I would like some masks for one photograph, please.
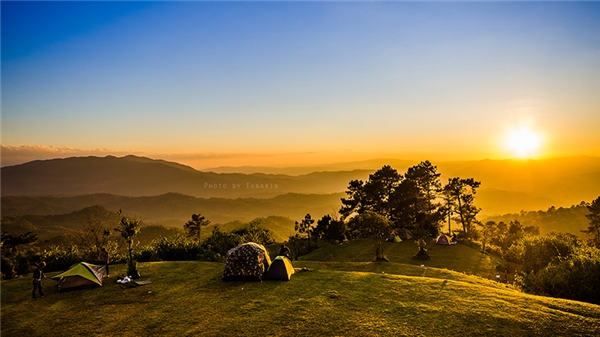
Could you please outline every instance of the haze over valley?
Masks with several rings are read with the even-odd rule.
[[[247,222],[257,218],[276,216],[287,218],[286,224],[290,228],[280,231],[286,235],[292,233],[293,221],[303,218],[308,213],[318,217],[328,214],[336,216],[349,183],[353,179],[366,180],[377,169],[368,169],[384,162],[391,163],[400,172],[404,172],[411,162],[402,160],[377,160],[360,163],[338,164],[324,168],[345,168],[355,165],[363,169],[344,171],[322,171],[296,175],[253,173],[226,173],[204,172],[177,163],[134,156],[109,157],[78,157],[38,161],[2,168],[2,214],[4,218],[3,229],[24,232],[46,226],[46,232],[40,236],[46,239],[59,234],[61,228],[78,228],[91,214],[106,219],[105,211],[115,213],[120,209],[142,220],[145,224],[180,228],[189,218],[191,213],[201,212],[214,224],[224,224],[238,221]],[[450,162],[440,162],[438,168],[443,184],[450,176],[473,177],[482,182],[474,203],[482,209],[481,216],[510,221],[517,219],[523,211],[545,211],[551,207],[566,208],[593,200],[600,188],[600,160],[596,157],[574,157],[548,160],[521,160]],[[564,223],[545,225],[543,221],[534,223],[544,232],[563,229],[579,235],[586,222],[584,212],[573,218],[566,217]],[[56,216],[72,214],[64,224]],[[96,210],[94,206],[101,206],[104,210]],[[77,213],[86,208],[92,208],[82,213]],[[516,215],[503,218],[512,212]]]

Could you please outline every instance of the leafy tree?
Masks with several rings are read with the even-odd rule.
[[[367,211],[355,217],[351,220],[352,221],[362,237],[372,237],[374,241],[376,261],[387,260],[384,254],[383,243],[391,230],[391,222],[385,217],[372,211]]]
[[[523,226],[518,220],[514,220],[509,223],[508,230],[508,234],[519,234],[523,232]]]
[[[590,237],[589,241],[589,245],[600,249],[600,196],[592,201],[591,204],[586,206],[590,213],[585,216],[589,219],[589,224],[588,229],[582,232],[587,233]]]
[[[394,191],[391,203],[393,209],[391,219],[397,226],[411,229],[415,229],[417,222],[420,217],[419,215],[422,211],[419,206],[422,198],[422,194],[416,182],[412,180],[403,180]]]
[[[436,236],[439,232],[440,224],[446,214],[445,209],[438,200],[442,189],[439,179],[440,173],[437,172],[437,167],[433,165],[428,161],[424,161],[416,165],[409,168],[404,176],[404,180],[396,187],[391,199],[392,209],[392,215],[391,219],[398,225],[412,229],[421,228],[425,230],[432,236]]]
[[[474,205],[474,197],[476,190],[480,185],[480,182],[476,181],[472,178],[462,179],[458,177],[450,178],[448,184],[444,187],[443,191],[450,203],[447,208],[452,210],[458,214],[457,220],[462,224],[463,232],[468,235],[473,223],[476,221],[476,217],[481,210]]]
[[[326,235],[332,220],[331,216],[329,214],[325,215],[321,218],[321,219],[317,221],[317,225],[314,229],[314,236],[318,238],[328,239]]]
[[[482,251],[486,253],[486,246],[489,242],[495,231],[496,223],[493,221],[488,221],[484,224],[482,223],[480,224],[483,229],[482,242]]]
[[[87,259],[93,261],[99,258],[102,247],[109,249],[109,253],[112,255],[116,254],[117,246],[116,242],[113,242],[113,246],[109,244],[113,238],[110,226],[104,223],[98,218],[89,216],[86,224],[81,229],[76,232],[77,242],[79,246],[84,248],[87,252]]]
[[[1,270],[2,278],[7,279],[13,278],[15,275],[27,273],[30,266],[29,258],[31,254],[23,253],[19,248],[23,246],[27,247],[36,242],[38,238],[36,234],[29,232],[22,234],[10,234],[6,232],[2,232],[0,240],[1,254]]]
[[[141,222],[136,219],[129,219],[122,215],[122,210],[119,210],[120,221],[118,227],[115,228],[116,231],[121,233],[121,235],[125,240],[127,244],[128,248],[128,274],[134,277],[138,277],[139,275],[136,267],[132,257],[132,252],[134,243],[133,241],[134,237],[138,234],[141,228]]]
[[[27,245],[33,243],[38,240],[37,234],[31,233],[33,232],[29,232],[22,234],[10,234],[6,232],[2,232],[0,239],[0,246],[2,250],[3,255],[12,253],[18,250],[18,246]]]
[[[200,214],[192,214],[191,219],[184,225],[184,229],[187,233],[188,237],[194,237],[198,243],[200,242],[201,232],[202,227],[205,227],[210,224],[210,221]]]
[[[304,239],[300,237],[300,235],[296,233],[295,235],[291,235],[288,240],[288,245],[291,251],[291,259],[294,260],[298,260],[299,256],[304,254],[307,253],[307,248],[305,244],[305,240]]]
[[[348,198],[342,198],[342,208],[339,210],[343,220],[355,213],[361,214],[367,211],[375,212],[389,218],[391,213],[391,207],[390,198],[396,188],[402,179],[401,175],[389,165],[385,165],[373,174],[369,175],[369,180],[365,183],[358,180],[351,181],[346,192]]]
[[[351,181],[346,192],[348,198],[342,198],[342,207],[339,212],[344,220],[356,214],[361,214],[368,211],[382,215],[397,225],[413,229],[417,227],[426,229],[432,235],[438,235],[440,221],[444,218],[444,209],[437,200],[441,190],[441,185],[437,168],[427,160],[409,168],[403,177],[394,169],[387,164],[370,176],[367,182],[356,180]]]
[[[313,233],[313,229],[312,225],[314,224],[315,220],[313,219],[312,218],[310,214],[306,214],[304,219],[299,223],[297,220],[295,223],[295,230],[299,233],[307,234],[309,250],[311,248],[310,241],[311,243],[311,238]]]
[[[244,242],[243,238],[239,235],[234,233],[235,232],[230,233],[224,232],[220,230],[219,226],[215,226],[212,231],[211,236],[204,241],[203,245],[206,245],[207,248],[216,253],[220,259],[224,258],[228,250],[238,246]]]
[[[249,222],[248,226],[234,231],[232,233],[240,236],[244,242],[254,242],[259,243],[265,245],[270,244],[274,242],[271,233],[268,229],[261,228],[260,226],[264,221],[261,219],[256,219]]]
[[[330,243],[335,240],[342,241],[344,238],[346,230],[346,224],[342,221],[337,220],[332,218],[329,214],[327,214],[317,221],[317,225],[314,230],[315,236],[318,238],[322,238],[326,240]]]
[[[441,174],[437,172],[437,167],[433,165],[427,160],[409,168],[404,176],[405,180],[413,181],[418,189],[420,190],[422,195],[419,201],[421,203],[420,207],[427,215],[432,215],[440,205],[436,200],[442,190],[442,187],[439,178]]]
[[[360,180],[352,180],[349,184],[348,189],[345,193],[348,195],[348,199],[344,198],[341,199],[342,205],[340,212],[343,220],[351,216],[354,212],[362,213],[363,209],[362,203],[365,198],[364,193],[364,182]]]

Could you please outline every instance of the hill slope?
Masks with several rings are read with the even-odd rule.
[[[62,335],[169,336],[247,336],[251,335],[290,336],[446,336],[450,333],[462,336],[521,336],[525,335],[580,336],[593,336],[600,326],[600,307],[592,304],[523,294],[492,281],[448,271],[431,270],[432,274],[445,278],[409,276],[403,273],[417,267],[393,263],[373,264],[386,269],[376,272],[354,271],[352,265],[325,268],[321,262],[295,262],[295,267],[307,267],[313,271],[296,273],[289,282],[274,281],[258,282],[224,282],[220,280],[223,264],[200,262],[141,263],[140,270],[144,279],[153,281],[149,285],[121,290],[112,277],[103,287],[62,293],[57,293],[50,280],[45,281],[46,297],[32,302],[29,278],[2,281],[2,336],[45,335]],[[112,267],[113,272],[119,273],[125,271],[125,265]]]
[[[237,220],[246,222],[259,217],[267,217],[273,215],[283,216],[295,220],[301,220],[308,212],[319,218],[323,215],[337,211],[343,193],[323,195],[287,194],[266,199],[250,198],[229,199],[221,198],[198,198],[179,194],[171,193],[162,195],[143,197],[129,197],[106,194],[96,194],[72,197],[34,196],[8,196],[2,198],[2,217],[15,216],[36,219],[32,216],[44,216],[64,214],[78,211],[84,208],[99,205],[114,213],[121,209],[128,217],[134,217],[148,224],[158,224],[167,226],[182,227],[191,217],[192,213],[200,213],[213,223],[225,223]],[[82,218],[83,222],[88,219]]]

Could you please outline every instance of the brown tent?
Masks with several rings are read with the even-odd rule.
[[[250,242],[231,249],[227,252],[225,266],[222,277],[222,280],[254,280],[261,281],[265,272],[267,271],[271,263],[271,261],[267,251],[262,245],[256,243]]]

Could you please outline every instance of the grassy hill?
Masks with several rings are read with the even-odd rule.
[[[406,266],[393,263],[384,264],[388,270],[384,272],[352,271],[352,265],[326,268],[320,263],[300,261],[294,267],[308,267],[311,271],[296,273],[290,282],[273,281],[257,282],[221,282],[220,277],[224,265],[217,263],[195,262],[144,263],[140,265],[141,274],[153,284],[123,290],[110,277],[103,287],[60,293],[56,292],[51,280],[46,280],[47,297],[31,301],[29,279],[2,281],[2,336],[51,335],[179,336],[246,336],[250,335],[287,336],[446,336],[450,333],[458,335],[515,336],[519,335],[593,336],[600,325],[600,307],[586,303],[528,295],[487,280],[454,272],[443,272],[444,278],[403,275]],[[115,266],[116,272],[124,272],[124,266]],[[438,272],[432,268],[433,277]]]
[[[427,268],[432,267],[440,269],[451,269],[458,272],[479,276],[490,279],[495,279],[496,258],[476,251],[471,248],[461,244],[450,246],[436,245],[433,240],[429,240],[427,245],[428,253],[433,259],[422,261],[411,258],[418,251],[418,247],[414,244],[414,240],[407,240],[399,243],[389,242],[384,242],[383,246],[386,257],[392,262],[407,265],[417,266],[419,275],[430,272],[420,267],[423,263]],[[355,240],[339,245],[326,245],[308,255],[299,257],[303,261],[321,261],[325,263],[334,262],[345,263],[349,261],[362,263],[371,262],[375,257],[374,245],[372,239]]]
[[[2,281],[2,336],[42,335],[189,336],[246,336],[250,335],[287,336],[443,336],[450,334],[470,336],[534,336],[538,335],[567,336],[594,336],[600,327],[600,306],[580,302],[524,294],[503,284],[464,272],[433,267],[438,261],[441,266],[471,269],[478,263],[463,260],[468,249],[459,245],[445,248],[429,247],[434,259],[427,262],[427,270],[415,261],[408,264],[405,252],[416,250],[411,242],[386,245],[386,253],[393,263],[374,263],[365,261],[373,253],[368,251],[369,239],[355,243],[324,247],[294,264],[297,271],[289,282],[274,281],[254,282],[221,282],[223,264],[203,262],[165,262],[141,263],[139,267],[143,280],[150,280],[152,284],[124,290],[115,283],[115,277],[108,278],[103,287],[58,293],[53,280],[45,280],[46,297],[31,301],[31,282],[29,277]],[[127,269],[123,264],[110,267],[114,276]],[[471,250],[470,254],[484,260],[488,257]],[[402,256],[405,260],[394,261]],[[310,271],[301,271],[302,266]]]

